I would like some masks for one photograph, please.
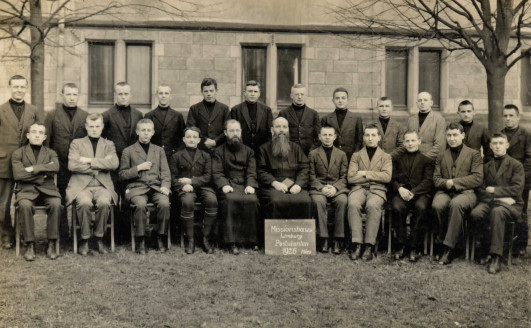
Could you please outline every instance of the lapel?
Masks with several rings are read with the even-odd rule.
[[[154,119],[162,126],[164,126],[164,120],[161,119],[162,113],[163,115],[162,110],[159,109],[159,107],[156,107],[153,111],[153,116],[152,114],[153,119]],[[167,118],[167,115],[170,113],[167,113],[165,118]]]
[[[294,121],[295,122],[299,122],[298,118],[293,107],[293,105],[290,105],[288,108],[287,113],[291,116]]]
[[[329,165],[326,154],[323,148],[324,147],[319,147],[318,152],[319,157],[321,160],[323,164],[327,171],[329,170]],[[332,153],[333,155],[333,152]]]
[[[24,151],[24,152],[26,156],[29,160],[30,164],[33,165],[37,163],[37,161],[34,156],[33,149],[32,151],[31,147],[29,143],[25,146]],[[39,158],[41,158],[42,157],[41,152],[42,154],[42,148],[41,151],[39,153]]]
[[[519,143],[520,135],[522,132],[522,130],[520,126],[519,126],[517,131],[514,133],[512,137],[509,141],[510,144],[509,149],[511,149],[513,148]]]
[[[448,171],[450,178],[452,177],[452,165],[453,167],[452,161],[452,157],[451,153],[450,148],[447,148],[445,151],[443,158],[443,162],[444,161],[446,165],[443,167],[445,167],[449,170]],[[442,172],[441,173],[442,175]]]
[[[82,138],[82,144],[85,149],[84,153],[87,154],[93,158],[95,157],[94,151],[92,145],[92,144],[88,136]],[[99,144],[100,140],[99,142],[98,140],[98,146]],[[101,140],[101,137],[100,138]]]
[[[455,164],[456,170],[456,177],[459,171],[460,172],[461,167],[465,159],[469,158],[468,153],[468,148],[463,142],[463,147],[459,155],[456,160]]]
[[[195,154],[194,153],[194,157],[191,162],[191,167],[192,165],[192,168],[199,159],[200,155],[200,151],[197,147]]]
[[[509,165],[508,155],[505,155],[505,157],[500,165],[500,166],[497,172],[495,166],[494,161],[492,161],[492,169],[495,173],[493,174],[494,178],[494,181],[499,178],[502,174],[502,173],[506,171]]]
[[[14,126],[14,127],[18,126],[19,122],[10,105],[9,102],[5,103],[2,109],[3,113],[4,111],[4,115],[7,119],[8,123],[7,125],[10,126]]]
[[[265,107],[262,103],[258,102],[257,101],[257,106],[256,121],[256,125],[257,127],[260,126],[260,122],[262,118],[266,116],[266,111]]]
[[[383,152],[380,147],[377,147],[377,148],[374,155],[373,156],[372,160],[370,162],[368,171],[377,171],[381,169],[382,168],[375,168],[375,165],[379,162],[380,158],[381,157]],[[368,159],[368,154],[367,157]]]
[[[246,122],[248,127],[251,127],[251,122],[249,113],[248,108],[245,101],[242,104],[242,114]],[[257,105],[257,114],[258,116],[259,108],[258,103]]]
[[[210,116],[209,123],[212,123],[220,113],[220,110],[217,99],[212,110],[212,114]],[[206,112],[206,107],[205,110]]]
[[[152,162],[152,163],[156,163],[157,162],[156,159],[155,148],[151,142],[148,149],[148,151],[146,160]],[[141,145],[140,148],[142,148]],[[142,150],[143,152],[143,149]]]
[[[335,113],[335,109],[329,116],[330,121],[327,123],[336,129],[337,133],[341,132],[340,131],[339,122],[338,124],[337,116]],[[344,120],[343,125],[344,126],[346,126],[344,122],[348,119],[349,115],[348,109],[347,108],[347,113]],[[336,140],[337,142],[337,139]]]
[[[152,152],[152,148],[151,145],[150,145],[147,156],[142,147],[143,146],[141,146],[139,141],[138,141],[134,144],[134,148],[137,154],[141,161],[145,162],[149,156],[149,152],[150,154]]]
[[[114,125],[117,126],[122,136],[126,139],[130,136],[126,136],[125,132],[124,127],[126,123],[123,118],[121,114],[119,113],[117,108],[115,104],[111,112],[113,119],[113,120],[118,122],[120,123]],[[131,123],[133,123],[132,120]],[[131,112],[132,114],[132,109]]]
[[[484,182],[486,185],[490,185],[491,183],[495,181],[497,173],[496,171],[495,164],[494,160],[490,160],[484,167],[484,174],[485,172]]]
[[[370,167],[371,162],[369,159],[367,151],[365,147],[363,147],[360,153],[360,157],[363,165],[363,169],[361,170],[368,170]],[[374,160],[374,155],[373,158]]]
[[[434,119],[433,110],[434,109],[432,109],[427,116],[424,121],[419,131],[421,135],[422,134],[427,130],[430,130],[432,127],[432,123]],[[421,123],[419,122],[418,121],[418,115],[416,115],[417,120],[417,124]]]
[[[106,156],[105,151],[104,142],[102,138],[100,137],[97,144],[96,149],[96,154],[93,156],[96,158],[103,158]]]
[[[171,106],[169,106],[167,111],[168,111],[162,124],[163,129],[171,122],[175,114],[175,110],[172,109]]]
[[[416,166],[420,157],[419,155],[420,153],[418,150],[417,153],[414,158],[411,166],[407,168],[408,178],[411,178],[412,176],[415,172],[414,168],[416,168]],[[406,163],[405,160],[404,163]],[[406,155],[407,157],[407,154]]]
[[[339,157],[339,150],[335,147],[333,147],[331,155],[330,164],[328,168],[328,172],[329,172],[335,167]]]
[[[72,135],[72,130],[73,122],[78,113],[77,114],[78,110],[74,116],[74,118],[71,123],[68,116],[68,115],[65,111],[62,106],[62,104],[59,104],[57,109],[56,112],[56,116],[58,120],[65,130],[69,135]]]
[[[465,135],[465,139],[463,143],[464,143],[468,144],[470,141],[472,137],[472,136],[479,135],[479,124],[478,124],[474,121],[473,121],[469,131],[468,134]]]
[[[383,128],[379,119],[378,117],[374,122],[377,126],[378,131],[381,137],[381,139],[379,143],[381,145],[385,136],[385,134],[383,130]],[[386,133],[388,129],[389,131],[389,126],[390,122],[389,121],[388,126],[386,131]]]

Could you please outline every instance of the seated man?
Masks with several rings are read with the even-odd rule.
[[[257,246],[257,232],[259,213],[259,202],[254,190],[259,187],[256,178],[256,163],[253,150],[243,144],[241,133],[241,126],[238,121],[231,119],[225,122],[225,132],[226,142],[214,150],[212,167],[214,183],[220,192],[220,199],[222,204],[223,230],[223,243],[233,245],[231,250],[234,255],[240,254],[236,243],[249,243]]]
[[[189,127],[185,129],[183,140],[185,145],[185,149],[178,150],[171,158],[171,167],[172,187],[180,202],[180,217],[187,240],[184,251],[188,254],[193,254],[195,250],[194,239],[194,207],[197,197],[203,203],[205,210],[204,220],[202,229],[204,250],[209,254],[213,254],[213,249],[210,244],[210,234],[217,218],[218,204],[216,197],[215,191],[209,186],[212,178],[212,164],[210,154],[197,148],[201,140],[200,130],[196,127]]]
[[[433,200],[432,207],[438,223],[438,239],[439,243],[444,240],[445,249],[442,256],[439,260],[439,264],[444,265],[451,263],[451,253],[457,243],[465,213],[471,210],[476,204],[477,198],[473,189],[481,187],[483,176],[483,169],[481,153],[462,144],[465,137],[464,128],[459,123],[449,123],[446,129],[446,140],[449,147],[437,158],[433,177],[434,185],[437,190]]]
[[[344,225],[347,202],[347,194],[348,192],[346,179],[348,164],[346,154],[334,146],[334,142],[337,136],[335,128],[330,126],[323,126],[319,134],[319,139],[321,142],[321,146],[309,152],[310,172],[310,186],[311,184],[310,196],[317,215],[319,231],[319,234],[322,239],[321,252],[328,253],[328,220],[326,208],[328,201],[331,201],[335,208],[334,235],[333,254],[341,254],[340,239],[344,239]]]
[[[409,261],[415,262],[418,256],[416,249],[417,243],[420,237],[420,229],[426,221],[431,200],[431,192],[433,185],[433,161],[418,151],[421,141],[417,131],[409,131],[405,133],[403,145],[406,151],[393,159],[393,169],[392,186],[395,192],[392,202],[392,209],[395,226],[397,226],[398,241],[400,246],[394,257],[397,260],[403,257],[406,251],[406,247],[409,248]],[[414,212],[410,224],[411,230],[409,243],[406,243],[407,233],[406,219],[409,211]]]
[[[348,197],[348,219],[352,236],[352,242],[355,246],[354,252],[350,253],[350,257],[353,261],[359,259],[361,254],[361,245],[365,243],[365,248],[363,252],[362,258],[367,261],[373,260],[373,248],[375,244],[380,224],[382,207],[386,199],[386,194],[387,188],[385,184],[391,182],[392,170],[392,161],[391,156],[378,147],[381,137],[378,128],[375,124],[370,124],[365,127],[363,138],[365,145],[360,151],[353,154],[349,166],[347,178],[349,184],[353,185]],[[367,215],[365,237],[363,233],[361,210],[364,205]]]
[[[35,260],[34,235],[34,207],[37,202],[45,203],[47,215],[47,236],[48,242],[47,257],[53,260],[57,257],[55,246],[58,238],[59,222],[62,212],[61,198],[58,189],[54,183],[54,176],[59,170],[59,164],[58,157],[55,151],[42,145],[46,137],[46,130],[43,123],[35,123],[29,127],[29,131],[26,136],[30,143],[14,151],[11,158],[12,167],[14,179],[17,181],[16,200],[19,206],[19,212],[23,236],[27,246],[24,257],[28,261]]]
[[[259,150],[260,152],[257,158],[257,172],[262,194],[262,200],[266,218],[289,219],[309,219],[311,216],[311,200],[307,190],[305,190],[309,179],[309,162],[301,147],[296,143],[289,141],[289,132],[288,121],[282,117],[277,117],[272,124],[272,140],[261,146]]]
[[[488,268],[489,273],[494,274],[500,271],[500,258],[503,254],[503,246],[506,221],[513,219],[517,220],[521,218],[524,201],[522,197],[525,181],[525,172],[523,166],[518,160],[514,159],[507,154],[507,150],[509,145],[506,135],[501,133],[495,133],[490,140],[490,147],[494,155],[494,159],[484,165],[484,178],[483,185],[478,191],[480,202],[471,212],[471,217],[472,221],[486,230],[490,227],[490,243],[489,256],[481,262],[486,263],[490,261]]]
[[[124,181],[127,185],[125,192],[125,200],[135,206],[133,217],[138,248],[137,252],[142,255],[146,255],[145,244],[145,231],[147,223],[147,205],[148,201],[154,203],[157,209],[157,222],[158,226],[157,233],[158,248],[162,252],[166,251],[162,238],[166,233],[166,226],[170,216],[170,205],[169,198],[171,183],[171,178],[166,156],[164,150],[160,147],[150,143],[151,138],[154,133],[154,123],[149,119],[142,119],[137,123],[136,132],[138,136],[138,141],[132,145],[124,149],[120,163],[119,176],[119,181]]]
[[[67,206],[75,200],[77,216],[81,229],[81,243],[79,249],[79,254],[85,257],[88,253],[88,241],[91,235],[90,227],[92,219],[91,209],[95,201],[96,209],[94,229],[94,235],[97,241],[98,251],[101,255],[107,253],[102,241],[106,229],[106,224],[111,208],[111,201],[118,205],[118,198],[109,172],[118,168],[119,162],[113,142],[101,137],[104,126],[102,115],[94,113],[88,115],[85,121],[85,126],[88,136],[73,140],[70,146],[68,168],[72,174],[66,190]]]

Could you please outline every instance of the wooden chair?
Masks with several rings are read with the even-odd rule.
[[[80,225],[78,224],[76,207],[77,209],[77,202],[74,200],[71,205],[72,211],[72,224],[71,222],[73,245],[73,250],[74,254],[77,254],[77,244],[78,246],[77,237],[77,231],[81,229]],[[111,252],[115,252],[115,245],[114,222],[114,205],[112,202],[109,217],[106,224],[106,229],[110,229]],[[96,205],[94,203],[91,208],[92,216],[91,225],[93,225],[95,218],[95,213],[97,209]]]
[[[15,236],[16,254],[17,258],[20,254],[21,234],[21,225],[19,212],[19,208],[18,204],[15,204]],[[38,215],[38,212],[42,212],[45,217],[47,215],[45,206],[36,206],[34,207],[35,211],[34,216]],[[56,254],[59,255],[60,253],[60,244],[59,237],[56,241]]]
[[[131,213],[130,221],[131,233],[131,244],[132,250],[134,253],[136,249],[134,232],[135,230],[134,221],[132,217],[133,214],[136,207],[133,203],[130,203],[129,205]],[[151,213],[155,211],[156,211],[156,205],[153,203],[148,203],[146,207],[146,208],[148,212],[148,218],[146,228],[153,227],[157,224],[155,223],[151,224],[150,221]],[[169,250],[171,247],[171,233],[170,235],[171,218],[169,219],[167,223],[167,249]]]

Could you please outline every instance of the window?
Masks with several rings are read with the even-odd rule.
[[[440,91],[441,51],[437,50],[431,50],[419,49],[419,92],[426,91],[430,93],[434,102],[433,107],[440,108]]]
[[[522,66],[521,70],[522,78],[522,85],[521,90],[522,106],[531,106],[531,54],[528,52],[525,57],[521,59]]]
[[[391,99],[395,108],[400,109],[406,109],[407,105],[407,89],[408,85],[407,81],[408,67],[408,53],[407,49],[386,49],[386,54],[385,73],[386,79],[385,84],[386,96]]]
[[[126,45],[126,81],[130,84],[132,92],[132,98],[131,103],[140,106],[144,105],[149,107],[151,104],[151,66],[152,68],[151,59],[152,56],[151,51],[151,44],[139,44],[131,43]]]
[[[290,92],[291,94],[291,87],[295,84],[299,83],[301,78],[301,47],[277,47],[277,104],[280,106],[289,106],[291,103]]]
[[[242,65],[243,81],[242,85],[245,85],[246,82],[250,80],[254,80],[260,83],[261,87],[261,95],[258,101],[265,103],[266,95],[267,91],[266,86],[266,52],[267,48],[262,46],[244,46],[242,49]]]
[[[114,74],[114,42],[89,42],[89,58],[88,62],[89,80],[89,85],[88,100],[89,104],[112,104],[114,99],[113,96]]]

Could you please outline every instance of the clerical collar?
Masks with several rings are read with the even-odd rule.
[[[139,141],[139,142],[146,154],[147,154],[149,149],[150,143],[151,142],[149,142],[145,144]]]
[[[91,142],[97,142],[99,139],[99,137],[96,138],[88,136],[88,138],[89,138]]]
[[[116,105],[117,109],[121,111],[128,110],[130,109],[130,105]]]
[[[42,146],[43,145],[36,145],[30,144],[30,147],[34,150],[40,150]]]
[[[77,108],[77,106],[69,107],[64,104],[62,106],[64,110],[75,111]]]
[[[385,117],[387,118],[379,116],[379,120],[382,121],[389,121],[390,119],[390,117]]]
[[[469,122],[460,121],[460,124],[464,127],[470,127],[473,123],[473,121]]]
[[[164,107],[163,106],[159,104],[158,107],[158,109],[163,110],[167,110],[171,107],[168,105]]]
[[[293,103],[292,104],[293,108],[296,110],[303,110],[305,108],[305,104],[301,105],[300,106]]]
[[[25,101],[23,100],[19,102],[15,100],[12,98],[10,98],[9,101],[10,104],[14,106],[20,106],[25,105]]]

